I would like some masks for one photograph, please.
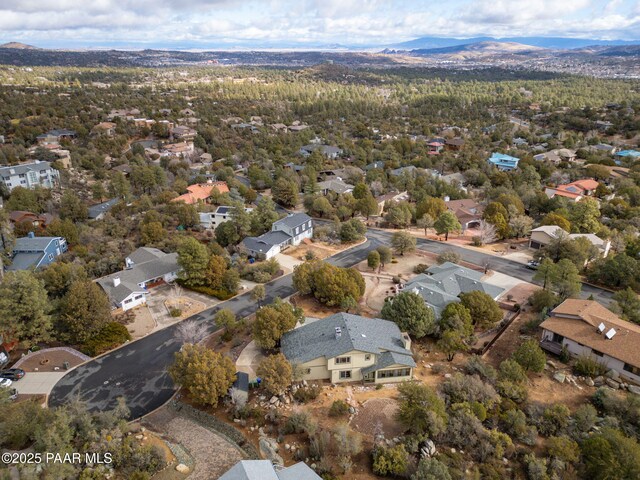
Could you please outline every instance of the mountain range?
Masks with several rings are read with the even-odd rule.
[[[464,38],[442,37],[422,37],[413,40],[392,45],[388,47],[400,50],[433,49],[487,42],[512,43],[516,43],[538,47],[552,49],[575,49],[593,46],[618,46],[635,45],[640,44],[640,40],[631,41],[621,40],[606,40],[554,37],[511,37],[505,38],[483,37]]]

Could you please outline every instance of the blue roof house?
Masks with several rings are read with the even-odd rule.
[[[510,171],[516,169],[518,166],[519,158],[513,157],[509,155],[494,152],[488,160],[488,161],[496,166],[499,170],[506,171]]]
[[[615,160],[616,164],[620,164],[620,160],[626,159],[632,161],[640,160],[640,151],[634,150],[622,150],[624,151],[620,151],[615,154]]]
[[[42,268],[54,262],[56,258],[68,250],[66,239],[62,237],[36,237],[31,231],[27,237],[17,238],[13,252],[12,263],[6,270],[25,270]]]

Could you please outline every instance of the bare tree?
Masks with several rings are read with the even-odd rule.
[[[183,294],[183,289],[180,285],[176,284],[175,284],[172,286],[171,295],[172,298],[178,298],[182,296]]]
[[[479,234],[480,240],[482,244],[487,244],[492,243],[496,241],[498,237],[496,231],[496,227],[492,224],[481,219],[479,226]]]
[[[236,411],[240,410],[246,405],[247,401],[247,394],[235,387],[230,388],[230,394],[231,400],[235,407]]]
[[[207,327],[205,323],[192,320],[181,322],[177,328],[175,334],[175,338],[182,343],[189,344],[195,344],[205,338],[208,332]]]

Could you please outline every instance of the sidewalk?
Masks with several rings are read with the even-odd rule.
[[[27,372],[23,378],[12,383],[11,387],[16,389],[19,394],[42,394],[49,395],[54,386],[68,371],[61,371],[59,372]]]

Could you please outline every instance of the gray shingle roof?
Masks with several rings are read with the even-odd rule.
[[[220,480],[323,480],[308,466],[303,461],[286,468],[276,469],[269,460],[242,460],[220,477]]]
[[[433,308],[437,316],[440,316],[442,309],[450,302],[459,301],[458,296],[462,293],[467,293],[473,291],[481,291],[496,299],[505,289],[481,281],[483,273],[449,262],[440,265],[435,265],[429,268],[426,273],[416,276],[405,285],[405,291],[413,291],[422,296],[426,303]]]
[[[296,213],[287,216],[281,219],[274,222],[273,226],[275,227],[279,225],[285,225],[290,228],[294,228],[303,224],[311,220],[312,220],[310,216],[304,213]]]
[[[180,269],[177,260],[179,254],[175,253],[167,254],[157,249],[142,247],[131,253],[128,258],[134,262],[133,267],[97,279],[96,282],[102,287],[113,303],[117,306],[130,295],[135,292],[142,292],[146,289],[138,285],[163,276],[167,274],[176,272]],[[119,279],[121,284],[114,286],[114,279]]]
[[[354,189],[354,186],[346,183],[344,181],[335,179],[337,180],[329,180],[317,183],[319,190],[330,190],[340,194],[348,192]]]
[[[40,253],[18,253],[13,256],[11,265],[6,268],[10,271],[23,270],[28,270],[32,267],[38,265],[38,264],[44,256],[44,252]]]
[[[296,363],[304,363],[320,357],[331,358],[355,350],[376,354],[380,354],[385,351],[391,351],[411,358],[411,352],[404,347],[404,340],[398,326],[393,322],[380,319],[372,319],[345,313],[337,313],[326,318],[300,327],[285,334],[281,341],[281,350],[289,361]],[[340,327],[341,331],[340,337],[336,339],[336,327]]]
[[[96,219],[100,215],[109,211],[114,206],[119,202],[119,198],[115,198],[92,206],[88,208],[88,219]]]
[[[322,478],[313,471],[308,465],[303,462],[298,463],[277,472],[278,480],[322,480]]]
[[[377,359],[376,363],[368,367],[362,369],[362,375],[386,368],[393,365],[404,365],[408,367],[415,367],[416,365],[411,356],[388,351],[381,354]]]
[[[21,237],[16,240],[15,245],[13,249],[14,252],[44,252],[50,243],[55,240],[62,237],[36,237],[32,238],[28,237]]]
[[[279,245],[288,240],[292,237],[281,231],[270,231],[258,237],[246,237],[242,243],[249,251],[260,253],[264,253],[271,249],[274,245]]]
[[[14,175],[25,174],[30,171],[37,171],[46,170],[51,168],[51,163],[44,161],[35,162],[15,165],[10,166],[0,167],[0,175]]]

